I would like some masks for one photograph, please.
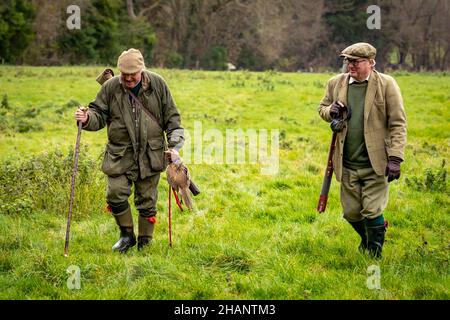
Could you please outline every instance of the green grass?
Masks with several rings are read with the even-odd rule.
[[[398,74],[396,78],[402,90],[408,121],[408,141],[401,179],[391,184],[389,204],[384,214],[390,223],[382,259],[377,261],[357,252],[358,236],[342,218],[339,200],[339,184],[333,180],[327,212],[319,216],[315,210],[320,190],[330,135],[329,126],[319,118],[316,109],[331,74],[306,74],[157,70],[167,81],[181,113],[184,126],[192,135],[195,121],[201,121],[204,131],[215,128],[224,134],[226,129],[280,129],[280,170],[276,176],[261,175],[259,164],[189,164],[193,176],[203,192],[195,201],[196,210],[190,214],[174,209],[173,224],[174,247],[168,248],[167,186],[164,173],[159,186],[158,217],[153,245],[141,253],[134,248],[125,256],[110,251],[118,236],[118,231],[112,218],[104,209],[105,179],[99,168],[106,137],[105,131],[82,133],[82,149],[71,233],[69,258],[63,256],[65,230],[76,129],[73,114],[78,103],[86,105],[93,100],[99,88],[94,79],[102,67],[15,67],[1,66],[0,71],[0,100],[7,94],[0,116],[0,299],[450,299],[449,254],[449,189],[446,176],[450,152],[450,78],[448,74]],[[66,269],[71,265],[79,266],[81,271],[81,290],[68,290]],[[367,289],[367,267],[377,264],[381,271],[381,290]]]

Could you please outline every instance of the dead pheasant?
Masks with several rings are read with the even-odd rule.
[[[180,191],[183,201],[190,211],[193,207],[193,206],[189,191],[191,183],[190,176],[188,169],[183,163],[177,151],[170,149],[168,151],[164,151],[169,155],[169,164],[166,170],[167,176],[167,180],[174,193],[177,204],[182,212],[183,210],[177,194]]]

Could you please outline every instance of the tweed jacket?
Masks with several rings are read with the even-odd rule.
[[[373,168],[377,175],[384,175],[387,164],[387,157],[393,156],[404,159],[404,150],[406,143],[407,132],[406,125],[406,117],[403,105],[403,101],[399,87],[393,77],[372,70],[368,83],[365,100],[364,115],[364,137],[370,161]],[[328,82],[325,94],[318,107],[318,111],[322,119],[331,123],[330,109],[333,101],[339,101],[347,105],[347,97],[349,78],[349,73],[344,73],[331,78]],[[339,182],[342,176],[343,156],[344,144],[347,132],[347,126],[344,126],[344,130],[337,134],[336,147],[333,159],[334,169],[336,174],[336,178]]]
[[[142,87],[138,96],[143,106],[155,115],[154,119],[150,117],[141,108],[133,108],[129,95],[120,82],[119,76],[110,79],[104,83],[95,100],[90,103],[88,111],[89,118],[83,129],[89,131],[97,131],[107,126],[108,142],[106,146],[102,167],[102,171],[109,176],[117,176],[138,169],[141,179],[165,170],[167,164],[164,157],[165,135],[166,135],[169,148],[181,147],[184,140],[184,131],[181,125],[180,115],[166,83],[162,77],[155,73],[145,70],[142,74]]]

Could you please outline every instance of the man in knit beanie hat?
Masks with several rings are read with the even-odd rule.
[[[139,50],[131,48],[125,51],[119,56],[117,64],[120,74],[104,82],[95,100],[89,104],[89,110],[83,111],[80,107],[75,113],[75,119],[82,122],[84,131],[97,131],[107,126],[108,140],[101,169],[107,176],[106,200],[108,209],[113,215],[120,230],[120,239],[112,248],[123,253],[136,244],[132,214],[128,199],[131,193],[131,188],[134,183],[134,203],[138,213],[138,249],[141,250],[151,242],[156,221],[157,188],[161,172],[166,169],[165,144],[165,135],[168,143],[168,148],[178,152],[184,144],[184,131],[181,125],[180,115],[165,80],[157,74],[145,69],[144,57]]]

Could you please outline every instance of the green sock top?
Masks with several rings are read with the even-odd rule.
[[[383,214],[374,219],[365,219],[366,223],[367,226],[371,227],[375,226],[384,225],[384,218]]]

